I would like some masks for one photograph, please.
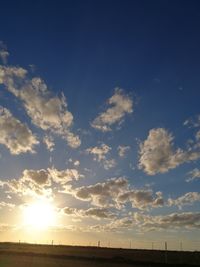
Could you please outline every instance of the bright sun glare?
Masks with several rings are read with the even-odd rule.
[[[27,205],[24,210],[24,222],[26,226],[30,226],[36,229],[45,229],[51,226],[55,223],[56,216],[55,213],[55,209],[51,203],[42,201],[38,201],[40,202],[37,202]]]

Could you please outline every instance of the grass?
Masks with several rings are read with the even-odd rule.
[[[5,243],[0,243],[0,267],[26,267],[24,266],[33,267],[37,266],[46,267],[62,266],[85,267],[95,267],[102,266],[106,267],[129,266],[163,266],[182,266],[186,267],[193,266],[200,266],[200,252],[168,251],[169,252],[154,250],[147,250],[125,249],[104,248],[73,246],[62,246],[40,245],[27,244]]]

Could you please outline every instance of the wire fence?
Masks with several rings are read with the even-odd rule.
[[[93,241],[95,240],[84,242],[78,243],[74,242],[70,242],[68,243],[55,240],[47,240],[43,242],[31,242],[29,243],[38,244],[43,244],[55,246],[60,245],[83,246],[107,248],[114,248],[135,249],[141,249],[154,250],[175,251],[200,251],[200,240],[195,240],[197,241],[191,240],[177,241],[173,240],[169,241],[165,240],[161,241],[148,241],[134,240],[130,239],[130,240],[123,241],[119,241],[115,242],[111,240],[101,240]],[[19,243],[27,243],[24,241],[20,241],[19,239]]]

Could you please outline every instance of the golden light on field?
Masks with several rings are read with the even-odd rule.
[[[42,201],[35,202],[28,205],[24,208],[24,222],[25,226],[29,226],[38,230],[44,230],[55,224],[56,218],[56,214],[54,206],[49,202],[40,200]]]

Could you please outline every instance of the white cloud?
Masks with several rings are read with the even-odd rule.
[[[73,166],[79,166],[80,165],[80,161],[76,160],[76,162],[75,160],[73,164],[75,165]]]
[[[103,165],[104,169],[108,170],[115,167],[117,163],[116,162],[114,159],[108,159],[110,160],[105,160],[103,161]]]
[[[27,71],[21,68],[13,67],[8,67],[0,66],[0,83],[4,84],[8,90],[12,93],[23,102],[25,108],[32,121],[32,123],[44,130],[48,130],[59,135],[69,143],[67,144],[73,148],[80,146],[81,142],[78,136],[73,134],[70,130],[72,126],[73,122],[73,117],[72,113],[67,110],[67,103],[63,94],[61,97],[55,96],[53,97],[42,79],[37,77],[30,79],[26,78]]]
[[[190,176],[188,179],[185,180],[188,182],[195,180],[200,179],[200,170],[196,168],[194,169],[187,174]]]
[[[94,157],[94,159],[98,161],[105,160],[106,156],[106,154],[108,154],[111,149],[112,148],[107,145],[103,143],[103,145],[102,143],[99,147],[95,146],[97,147],[93,147],[86,149],[86,151],[88,154],[92,154]]]
[[[194,128],[200,127],[200,115],[198,115],[194,118],[190,118],[186,120],[183,124],[186,126]]]
[[[99,130],[103,132],[112,131],[111,127],[114,123],[119,125],[122,121],[126,114],[129,114],[133,112],[133,102],[129,95],[125,94],[125,93],[122,89],[116,88],[115,91],[114,95],[110,98],[108,100],[108,105],[109,107],[102,113],[97,116],[91,124],[92,127]]]
[[[12,115],[8,109],[1,107],[0,108],[0,143],[4,145],[9,149],[10,153],[17,155],[18,154],[29,152],[33,153],[34,151],[34,146],[38,144],[39,143],[36,137],[31,131],[26,124],[24,124],[17,119]]]
[[[45,135],[43,139],[43,141],[49,151],[53,151],[54,150],[54,146],[55,146],[54,140],[52,136]]]
[[[140,153],[139,164],[139,168],[144,170],[147,174],[152,175],[159,173],[164,173],[171,169],[175,168],[181,164],[191,161],[196,160],[200,157],[200,152],[190,151],[191,150],[185,151],[179,148],[175,150],[173,146],[173,141],[174,137],[166,129],[162,128],[156,128],[150,130],[147,138],[144,142],[140,144],[140,148],[139,155]]]
[[[199,202],[200,200],[200,193],[196,192],[189,192],[187,193],[182,196],[175,199],[169,198],[168,201],[168,205],[171,206],[178,206],[181,210],[183,206],[187,205],[191,205],[195,202]]]
[[[121,157],[125,157],[127,153],[130,149],[130,146],[126,146],[120,145],[118,147],[118,155]]]

